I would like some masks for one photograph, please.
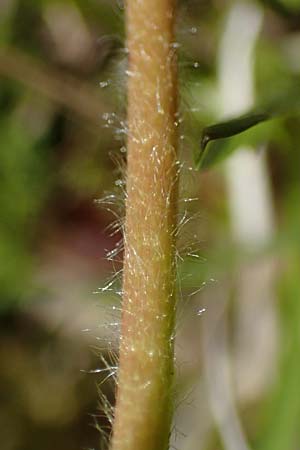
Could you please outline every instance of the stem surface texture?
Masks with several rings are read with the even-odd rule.
[[[177,131],[176,127],[177,93],[176,53],[174,43],[174,16],[175,4],[173,0],[126,0],[127,45],[129,54],[128,75],[128,154],[124,268],[123,283],[123,308],[117,395],[113,433],[111,445],[112,450],[167,450],[172,414],[173,364],[173,343],[176,294],[175,281],[175,246],[178,167],[176,152]]]

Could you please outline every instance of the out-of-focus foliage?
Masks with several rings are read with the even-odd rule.
[[[21,124],[21,116],[26,114],[26,105],[20,105],[19,109],[3,117],[0,125],[1,147],[1,191],[0,200],[2,213],[1,230],[1,277],[0,281],[2,301],[1,308],[9,306],[9,302],[23,297],[23,293],[30,292],[30,286],[29,282],[32,272],[31,246],[37,229],[37,218],[49,187],[45,166],[48,158],[44,154],[45,150],[37,141],[38,136],[34,136],[34,130],[30,130],[30,125],[23,117],[25,123]]]
[[[91,312],[95,301],[103,306],[104,300],[91,295],[110,270],[104,254],[120,239],[119,231],[112,237],[103,231],[113,220],[109,212],[98,210],[93,200],[123,187],[124,147],[126,140],[125,104],[126,52],[124,48],[124,9],[121,1],[99,0],[0,0],[0,304],[1,326],[1,403],[0,414],[1,450],[75,449],[93,447],[105,448],[106,443],[89,424],[94,422],[88,414],[97,414],[97,391],[91,378],[79,371],[101,365],[94,359],[89,347],[95,340],[84,340],[81,329],[96,327],[95,335],[102,333],[103,307]],[[216,56],[229,3],[218,1],[183,0],[178,2],[178,37],[180,91],[180,156],[182,161],[180,213],[182,217],[179,250],[190,255],[179,260],[178,268],[184,309],[194,311],[192,293],[217,280],[230,280],[246,264],[257,264],[265,257],[275,258],[279,267],[275,284],[280,325],[278,372],[261,395],[250,402],[240,400],[239,411],[253,450],[284,450],[296,448],[299,438],[300,399],[299,332],[299,200],[300,134],[299,117],[295,115],[267,122],[227,140],[209,144],[209,151],[215,146],[222,146],[216,167],[199,175],[193,168],[193,154],[198,154],[202,130],[206,126],[220,120]],[[276,230],[268,245],[253,252],[248,252],[230,240],[228,202],[222,171],[222,160],[242,145],[258,146],[263,143],[267,157],[275,208]],[[264,26],[255,50],[256,103],[261,104],[288,91],[292,79],[299,78],[300,12],[298,2],[290,0],[258,1],[265,6]],[[186,346],[184,357],[191,352],[192,368],[178,356],[180,371],[179,386],[187,387],[190,380],[199,380],[199,344]],[[225,448],[216,425],[212,425],[207,445],[203,444],[203,450]],[[232,299],[229,322],[234,322],[235,307]],[[109,430],[100,409],[98,423]],[[207,413],[197,416],[194,420],[203,423]],[[116,195],[117,202],[122,203],[122,192]],[[121,269],[117,260],[114,271]]]

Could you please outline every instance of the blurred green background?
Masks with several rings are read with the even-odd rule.
[[[2,450],[65,450],[106,448],[111,425],[106,416],[114,402],[113,376],[108,376],[106,364],[114,364],[118,323],[118,294],[122,252],[121,241],[126,133],[126,52],[124,48],[124,10],[121,0],[0,0],[0,310],[1,330],[0,359],[0,426]],[[266,98],[284,93],[300,79],[300,6],[296,0],[273,0],[241,2],[181,0],[178,4],[177,33],[181,105],[179,118],[181,173],[178,274],[179,302],[177,346],[176,410],[171,447],[182,450],[298,450],[300,443],[300,275],[299,258],[300,218],[299,214],[300,122],[296,112],[231,140],[224,161],[200,174],[193,169],[193,153],[198,151],[202,127],[227,115],[240,113]]]

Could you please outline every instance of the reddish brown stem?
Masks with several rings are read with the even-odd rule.
[[[128,82],[128,158],[123,295],[123,311],[117,398],[111,450],[158,450],[167,448],[172,411],[173,345],[175,306],[175,241],[177,196],[176,123],[177,92],[176,73],[176,60],[174,46],[174,0],[127,0],[127,42],[129,53]]]

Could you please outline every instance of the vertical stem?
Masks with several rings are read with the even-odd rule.
[[[173,340],[175,308],[175,238],[177,191],[176,128],[177,87],[176,82],[176,64],[173,29],[175,4],[174,0],[127,0],[127,43],[129,54],[128,83],[128,155],[124,269],[123,284],[123,311],[117,398],[112,443],[112,450],[162,450],[167,448],[172,411]]]

